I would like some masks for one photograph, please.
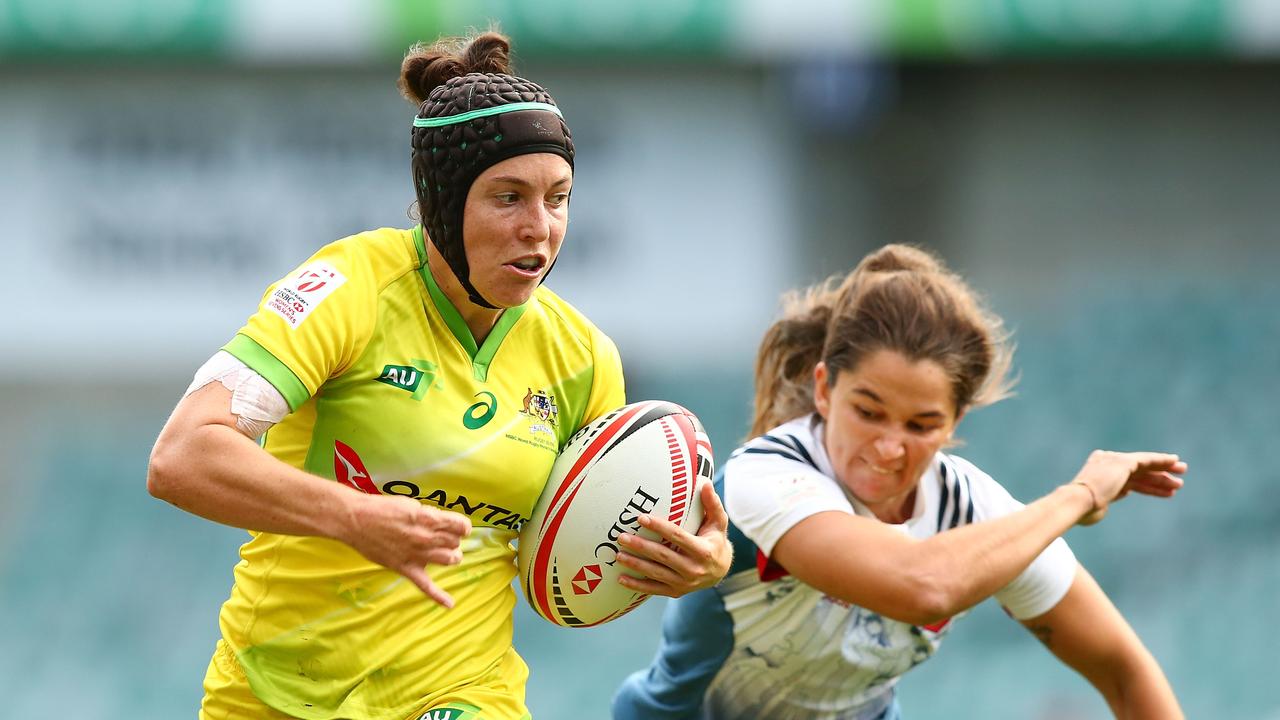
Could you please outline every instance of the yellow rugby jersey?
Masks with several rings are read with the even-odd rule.
[[[454,610],[441,609],[401,576],[369,561],[345,544],[330,539],[257,533],[242,547],[233,589],[219,616],[223,636],[234,649],[255,693],[266,703],[298,718],[370,720],[405,717],[427,699],[464,685],[498,663],[511,647],[515,568],[512,544],[544,485],[558,451],[578,427],[624,403],[622,371],[615,344],[551,290],[539,288],[525,305],[506,310],[481,347],[428,271],[421,228],[411,230],[382,229],[349,237],[325,247],[297,270],[268,289],[258,310],[225,349],[265,377],[283,394],[293,412],[266,434],[263,447],[284,462],[363,491],[405,495],[470,517],[475,529],[464,541],[461,565],[428,568],[434,581],[457,600]]]

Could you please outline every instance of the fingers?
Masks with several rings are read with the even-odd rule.
[[[1126,489],[1142,494],[1160,497],[1171,497],[1185,484],[1182,479],[1167,473],[1147,473],[1136,476],[1131,479]]]
[[[461,548],[432,548],[426,553],[425,564],[429,564],[445,566],[450,566],[459,564],[462,559],[462,553]]]
[[[685,594],[669,585],[649,579],[640,579],[624,575],[619,578],[619,583],[631,590],[651,595],[658,595],[675,598]]]
[[[1185,473],[1187,469],[1187,464],[1179,459],[1176,454],[1138,452],[1128,454],[1136,463],[1135,472],[1164,471],[1180,474]]]
[[[358,496],[366,499],[360,507],[348,543],[370,560],[402,575],[422,591],[428,598],[446,608],[455,606],[452,597],[435,583],[426,571],[427,565],[444,566],[458,565],[462,560],[462,539],[470,534],[472,527],[470,519],[461,514],[424,506],[415,499],[398,496]]]
[[[414,521],[437,532],[447,535],[453,535],[459,538],[469,536],[472,530],[472,524],[470,518],[461,514],[418,505],[420,512]]]
[[[625,549],[626,553],[620,553],[619,558],[629,555],[636,560],[644,560],[654,567],[671,568],[673,580],[678,575],[690,580],[701,574],[701,568],[710,559],[710,555],[693,536],[669,523],[666,523],[690,540],[689,548],[678,551],[661,543],[633,534],[624,534],[619,537],[619,542]],[[624,564],[650,577],[657,577],[649,570],[649,566],[641,567],[624,562]]]
[[[645,577],[637,578],[624,574],[620,576],[619,580],[648,580],[671,587],[683,586],[688,584],[688,580],[669,567],[645,558],[623,552],[617,555],[619,563]]]
[[[637,519],[641,526],[656,533],[661,540],[665,540],[673,544],[682,551],[695,552],[701,550],[701,544],[697,537],[670,521],[651,515],[642,515]],[[660,543],[651,543],[660,547]],[[631,537],[640,538],[634,535]]]
[[[728,521],[722,505],[709,485],[703,492],[706,514],[697,535],[693,535],[671,522],[651,515],[641,516],[638,520],[643,527],[659,536],[657,541],[635,534],[623,534],[618,541],[624,550],[617,555],[619,564],[644,576],[640,579],[623,575],[618,582],[625,587],[645,593],[676,597],[716,584],[725,574],[730,566],[732,555],[726,532]]]
[[[437,586],[424,569],[413,567],[407,567],[400,570],[402,574],[414,584],[433,601],[447,609],[452,609],[455,603],[452,597],[446,592]]]

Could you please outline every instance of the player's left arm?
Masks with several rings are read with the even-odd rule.
[[[1077,566],[1075,577],[1066,595],[1049,611],[1039,616],[1021,621],[1056,657],[1085,677],[1103,696],[1117,719],[1124,720],[1176,720],[1184,717],[1171,687],[1159,665],[1118,610],[1083,566]]]

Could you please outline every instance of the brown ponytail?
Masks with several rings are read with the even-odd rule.
[[[964,280],[950,271],[937,257],[921,249],[903,245],[888,245],[866,256],[838,285],[834,279],[784,297],[784,315],[769,328],[761,345],[756,364],[756,395],[751,435],[756,436],[789,419],[813,412],[813,370],[820,359],[827,365],[832,385],[841,371],[854,370],[863,358],[879,350],[893,350],[912,360],[934,360],[945,370],[951,381],[956,413],[989,404],[1008,396],[1014,381],[1010,377],[1012,346],[1001,319],[987,310]]]
[[[814,411],[813,398],[813,369],[821,358],[832,308],[839,293],[839,278],[832,278],[804,290],[787,292],[782,298],[783,315],[767,329],[759,349],[755,369],[755,401],[750,436],[754,437],[785,421]]]

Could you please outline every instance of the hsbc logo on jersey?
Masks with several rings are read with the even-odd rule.
[[[266,309],[280,316],[292,329],[296,329],[322,301],[348,280],[345,276],[326,262],[316,261],[305,266],[296,273],[283,281],[272,293],[264,305]]]

